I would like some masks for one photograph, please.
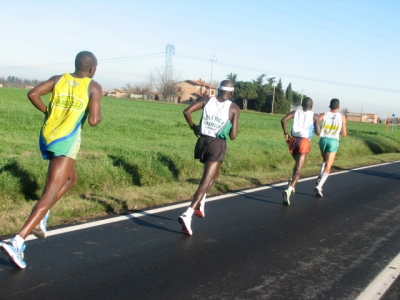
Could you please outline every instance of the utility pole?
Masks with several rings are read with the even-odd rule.
[[[272,105],[271,114],[275,113],[274,112],[274,105],[275,91],[275,86],[273,86],[273,96]]]
[[[166,54],[165,59],[165,74],[166,76],[165,81],[167,82],[163,83],[168,86],[172,84],[173,84],[173,67],[172,69],[173,61],[173,56],[175,53],[175,49],[174,45],[170,44],[167,44],[165,50]],[[169,95],[167,101],[174,101],[175,93],[173,90],[172,95]]]
[[[209,60],[212,62],[211,74],[210,79],[210,88],[209,95],[211,98],[211,91],[212,79],[213,69],[213,65],[214,61],[215,61],[218,59],[214,59],[214,54],[212,59]]]

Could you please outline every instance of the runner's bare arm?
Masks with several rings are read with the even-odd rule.
[[[320,124],[320,122],[318,114],[314,114],[314,128],[315,134],[319,136],[321,131]]]
[[[89,107],[89,115],[88,122],[92,127],[95,126],[101,122],[101,110],[100,103],[102,96],[102,88],[98,83],[93,80],[92,81],[90,85]]]
[[[342,117],[342,122],[341,135],[344,137],[348,136],[347,135],[347,120],[345,116],[343,114]]]
[[[47,81],[43,82],[29,91],[27,95],[27,96],[33,105],[39,110],[44,113],[48,112],[47,111],[47,107],[46,105],[41,98],[41,96],[46,95],[52,92],[55,85],[61,77],[61,75],[56,75],[47,80]]]
[[[289,135],[289,133],[287,131],[286,126],[286,122],[291,119],[294,118],[294,115],[296,111],[291,111],[293,112],[288,113],[286,116],[281,119],[281,125],[285,136]]]
[[[186,108],[183,112],[185,119],[191,128],[194,124],[191,114],[196,111],[203,109],[204,107],[207,103],[209,99],[210,98],[203,98],[195,102]]]
[[[233,103],[232,102],[230,109],[230,118],[232,125],[232,127],[229,133],[229,136],[231,140],[233,140],[237,137],[238,131],[238,122],[240,114],[240,109],[237,104]]]

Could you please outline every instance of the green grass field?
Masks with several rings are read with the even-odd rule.
[[[102,101],[103,121],[96,127],[92,128],[87,124],[83,128],[81,149],[77,160],[78,184],[63,197],[54,207],[49,222],[50,226],[80,221],[112,214],[158,206],[191,199],[202,173],[202,164],[193,159],[193,150],[196,139],[183,118],[184,105],[147,101],[125,100],[104,97]],[[19,230],[42,191],[48,163],[42,159],[38,147],[38,133],[43,121],[43,114],[36,110],[26,97],[27,90],[0,88],[0,130],[1,134],[0,163],[0,236],[5,236]],[[294,163],[287,149],[280,125],[281,116],[252,112],[242,112],[239,124],[239,134],[236,140],[228,142],[228,153],[219,177],[210,194],[216,194],[283,181],[289,178]],[[396,127],[393,133],[387,133],[385,124],[365,124],[350,122],[348,126],[349,137],[342,138],[334,170],[339,170],[400,159],[400,130]],[[321,161],[318,146],[318,137],[313,137],[311,149],[302,176],[317,175]],[[201,118],[199,112],[195,118]]]

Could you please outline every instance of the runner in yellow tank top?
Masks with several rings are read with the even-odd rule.
[[[80,142],[80,134],[81,126],[88,112],[88,123],[92,126],[96,126],[101,120],[100,102],[102,95],[102,87],[92,79],[96,71],[97,59],[91,52],[83,51],[77,54],[75,61],[75,72],[70,74],[58,75],[52,77],[31,90],[28,94],[28,98],[36,108],[46,115],[45,122],[40,134],[40,144],[44,158],[49,159],[49,166],[44,190],[42,196],[34,207],[28,219],[18,234],[7,243],[2,245],[1,249],[18,268],[26,268],[24,259],[25,239],[31,232],[38,237],[42,238],[46,237],[46,223],[50,208],[71,188],[77,183],[77,175],[74,165]],[[52,93],[51,101],[48,108],[44,103],[40,96]]]
[[[87,108],[89,103],[89,89],[92,78],[87,77],[83,78],[75,78],[68,74],[64,74],[55,85],[52,94],[46,119],[40,134],[40,148],[45,159],[49,159],[52,157],[65,156],[76,159],[77,154],[80,147],[81,135],[81,126],[87,112]]]

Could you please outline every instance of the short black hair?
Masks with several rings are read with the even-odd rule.
[[[97,64],[97,60],[93,53],[88,51],[81,51],[76,55],[75,64],[75,69],[81,71],[86,71],[91,67],[95,66]]]
[[[335,98],[330,101],[330,105],[329,108],[333,110],[338,108],[340,103],[339,99]]]
[[[302,101],[302,105],[303,109],[308,108],[312,108],[313,102],[311,98],[309,97],[305,97]]]

